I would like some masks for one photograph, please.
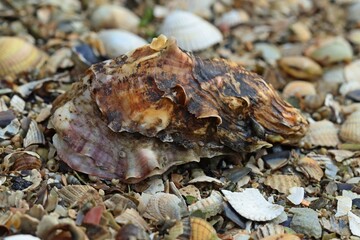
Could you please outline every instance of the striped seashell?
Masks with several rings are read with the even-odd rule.
[[[177,10],[169,14],[165,19],[158,32],[167,36],[171,36],[175,37],[180,48],[189,51],[193,51],[202,50],[221,42],[223,39],[221,32],[214,26],[208,22],[201,18],[189,12]]]
[[[190,213],[200,210],[203,214],[204,213],[206,218],[208,218],[216,215],[222,212],[223,208],[223,197],[220,192],[213,190],[210,196],[204,199],[200,200],[193,204],[188,207]]]
[[[143,215],[144,217],[155,221],[164,220],[168,218],[173,219],[180,220],[182,216],[181,201],[176,195],[167,193],[157,193],[151,197],[148,202],[146,208],[145,212]]]
[[[356,111],[347,117],[346,121],[343,123],[340,129],[340,133],[339,134],[341,139],[346,142],[351,143],[360,143],[360,111]]]
[[[270,236],[278,234],[282,234],[285,233],[285,229],[283,226],[271,223],[268,223],[261,227],[260,227],[256,230],[256,234],[254,238],[255,240],[259,240],[267,237]]]
[[[126,53],[134,49],[142,46],[146,44],[147,44],[146,40],[130,32],[123,30],[114,29],[112,30],[103,30],[98,33],[100,40],[103,42],[107,56],[111,58],[114,58]]]
[[[297,163],[297,169],[301,171],[307,178],[317,180],[315,181],[320,181],[324,174],[324,173],[320,166],[318,162],[312,158],[308,157],[302,157]]]
[[[265,199],[258,189],[251,188],[247,188],[242,192],[233,192],[226,190],[222,190],[222,192],[232,207],[242,216],[248,219],[255,221],[268,221],[273,219],[277,217],[284,211],[284,207],[280,206],[281,205],[272,204]]]
[[[47,58],[46,54],[33,45],[18,37],[11,37],[5,36],[0,38],[0,76],[4,76],[8,75],[17,74],[35,69],[40,67],[44,63]]]
[[[337,146],[340,142],[338,135],[338,130],[335,124],[334,124],[328,120],[323,120],[321,121],[315,122],[311,122],[309,126],[309,129],[305,136],[301,141],[301,143],[304,147],[309,148],[320,146],[333,147]]]
[[[289,194],[289,189],[293,187],[299,187],[302,185],[299,177],[290,175],[271,175],[267,177],[264,183],[266,185],[271,187],[271,188],[276,190],[280,192],[281,193]]]
[[[115,5],[102,5],[93,12],[91,16],[91,23],[93,28],[98,29],[122,29],[135,32],[137,31],[137,28],[140,22],[140,18],[127,8],[121,6]]]

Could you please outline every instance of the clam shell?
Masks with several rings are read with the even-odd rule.
[[[297,161],[297,169],[298,169],[306,176],[311,179],[315,179],[316,181],[320,181],[324,174],[323,171],[319,165],[319,163],[315,160],[309,157],[304,157]]]
[[[248,14],[244,10],[238,9],[234,9],[230,11],[223,14],[220,18],[216,19],[215,24],[218,26],[226,26],[231,27],[244,23],[248,22],[250,18]]]
[[[282,193],[289,194],[289,192],[290,188],[295,187],[300,187],[302,184],[300,178],[296,176],[288,175],[269,175],[265,180],[264,184],[271,187],[272,189],[276,189],[278,191]]]
[[[205,49],[209,47],[218,43],[222,42],[223,37],[220,31],[214,26],[208,22],[197,16],[189,12],[177,10],[169,14],[165,19],[158,32],[167,36],[171,36],[175,37],[178,43],[179,47],[188,51],[196,51]]]
[[[291,81],[291,82],[287,84],[283,90],[283,96],[286,100],[287,99],[291,97],[301,98],[305,96],[317,95],[316,94],[316,90],[314,84],[309,82],[303,81]]]
[[[268,221],[273,219],[280,215],[284,211],[284,207],[274,204],[269,203],[263,196],[258,189],[247,188],[242,192],[233,192],[226,190],[222,190],[222,192],[233,208],[242,216],[248,219],[255,221]]]
[[[114,29],[115,30],[103,30],[98,33],[100,39],[103,43],[106,51],[107,56],[111,57],[109,58],[114,58],[133,50],[146,44],[147,44],[146,40],[145,40],[138,36],[132,33],[127,31]]]
[[[337,146],[340,142],[338,135],[338,130],[335,124],[334,124],[328,120],[321,120],[323,121],[314,122],[310,123],[309,129],[305,136],[301,141],[304,147],[313,147],[320,146],[333,147]]]
[[[182,211],[181,206],[181,201],[177,196],[173,194],[163,193],[157,193],[151,197],[148,202],[146,206],[146,209],[143,215],[146,218],[156,221],[164,220],[168,218],[171,219],[181,220]]]
[[[16,74],[38,68],[44,63],[47,58],[46,54],[31,44],[18,37],[7,37],[3,36],[5,37],[0,37],[0,53],[1,51],[0,60],[0,76],[3,76],[12,74]]]
[[[344,67],[344,72],[346,81],[349,82],[355,82],[359,83],[360,82],[359,78],[360,72],[360,60],[356,60],[352,62]]]
[[[279,60],[278,63],[279,65],[286,73],[295,78],[304,79],[314,79],[320,77],[322,74],[322,69],[320,65],[314,61],[309,58],[302,56],[287,56],[289,57],[284,57]]]
[[[124,30],[136,32],[140,22],[140,18],[127,8],[121,6],[115,5],[101,5],[100,7],[96,8],[96,10],[92,13],[91,18],[91,23],[93,28],[98,29],[108,28],[119,29],[124,29]]]
[[[200,218],[192,217],[190,218],[191,228],[191,234],[190,239],[193,240],[207,240],[211,239],[216,240],[220,239],[217,236],[216,230],[214,229],[212,225],[205,220]]]
[[[344,61],[350,61],[353,57],[353,50],[351,46],[347,40],[342,37],[333,37],[335,38],[322,39],[318,43],[314,45],[309,47],[306,51],[306,55],[309,56],[316,61],[324,65],[329,65],[333,63]]]
[[[1,165],[7,165],[6,168],[11,168],[9,169],[15,171],[28,170],[37,169],[39,170],[42,164],[40,157],[37,153],[29,151],[19,151],[17,152],[11,153],[4,157],[4,161]]]
[[[340,133],[339,134],[341,139],[346,142],[351,143],[360,143],[360,111],[357,111],[348,116],[344,123],[342,125],[340,129]]]
[[[204,199],[200,200],[193,204],[189,206],[188,207],[190,213],[192,213],[199,210],[200,211],[204,214],[205,214],[205,218],[208,218],[216,215],[222,212],[223,208],[223,197],[220,192],[213,190],[210,195],[210,196]]]

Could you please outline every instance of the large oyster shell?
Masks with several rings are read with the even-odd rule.
[[[105,178],[118,178],[127,182],[135,182],[155,174],[161,174],[171,166],[218,155],[231,154],[242,151],[253,151],[265,146],[272,146],[269,142],[296,143],[304,134],[307,127],[307,122],[296,109],[282,100],[272,87],[257,75],[249,72],[234,63],[223,60],[204,60],[183,51],[176,44],[175,40],[161,36],[151,43],[119,57],[93,65],[82,80],[74,84],[71,90],[55,101],[51,122],[57,133],[53,140],[59,155],[68,165],[77,170]]]

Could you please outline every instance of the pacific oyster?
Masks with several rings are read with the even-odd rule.
[[[91,66],[84,77],[73,85],[72,89],[55,101],[51,122],[57,133],[52,140],[61,159],[76,170],[106,178],[118,178],[126,182],[136,182],[149,176],[162,173],[174,165],[220,155],[228,155],[243,151],[254,151],[262,147],[271,146],[269,142],[296,143],[304,134],[307,128],[307,123],[297,110],[281,99],[274,89],[256,74],[248,72],[234,63],[222,59],[204,60],[180,49],[174,39],[162,35],[151,43],[126,54]]]

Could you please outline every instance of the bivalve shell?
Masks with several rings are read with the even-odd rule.
[[[17,152],[11,153],[4,157],[4,161],[2,165],[4,165],[5,168],[10,167],[10,170],[17,171],[25,170],[40,169],[42,164],[40,157],[37,153],[29,151],[19,151]]]
[[[140,18],[127,8],[121,6],[113,5],[102,5],[93,12],[91,16],[91,20],[92,26],[96,29],[111,28],[115,28],[122,29],[130,31],[136,31],[138,26],[140,22]]]
[[[340,142],[339,138],[338,137],[338,130],[335,124],[334,124],[328,120],[321,120],[323,121],[314,122],[310,123],[309,129],[305,136],[301,141],[303,146],[309,148],[319,146],[333,147],[337,146]]]
[[[229,202],[232,207],[242,216],[248,219],[255,221],[268,221],[273,219],[280,215],[284,211],[284,207],[276,204],[272,204],[267,201],[263,196],[258,189],[248,188],[241,192],[233,192],[226,190],[222,190],[222,192],[225,196]]]
[[[328,65],[333,63],[345,61],[350,61],[353,57],[353,51],[351,46],[348,41],[341,37],[333,37],[335,38],[324,39],[319,41],[318,44],[311,46],[306,50],[306,54],[316,61],[324,65]]]
[[[100,203],[102,202],[101,198],[96,190],[92,187],[88,185],[69,185],[64,187],[59,190],[59,195],[67,205],[76,206],[87,200],[84,201],[84,198],[88,198],[89,200],[93,200],[96,202]]]
[[[283,91],[283,96],[286,100],[287,99],[291,97],[301,98],[305,96],[317,95],[316,94],[316,90],[314,84],[309,82],[303,81],[292,81],[286,85]]]
[[[181,219],[182,210],[180,206],[181,206],[181,201],[177,196],[173,194],[163,193],[156,193],[156,194],[152,196],[149,200],[147,204],[145,213],[142,215],[146,218],[151,219],[155,221],[164,220],[167,218],[179,220]]]
[[[347,142],[356,143],[360,143],[360,111],[356,111],[347,117],[346,121],[343,123],[340,129],[340,137],[343,141]]]
[[[232,27],[249,21],[249,15],[243,10],[239,9],[235,10],[236,9],[232,10],[223,14],[220,18],[216,20],[215,24],[218,26],[223,26]]]
[[[295,187],[300,187],[301,185],[301,181],[299,177],[291,175],[271,175],[267,177],[264,183],[265,185],[269,186],[273,189],[275,189],[280,192],[282,193],[289,194],[290,190],[290,188]]]
[[[278,63],[281,68],[288,74],[293,77],[301,79],[314,79],[322,75],[322,69],[320,65],[311,59],[307,57],[301,56],[287,56],[289,57],[284,57],[279,60]]]
[[[142,46],[148,43],[145,40],[138,36],[130,32],[122,30],[117,30],[113,29],[115,30],[103,30],[99,32],[99,36],[100,40],[104,43],[106,53],[108,57],[113,58],[117,57],[134,49]]]
[[[167,36],[171,36],[175,37],[179,46],[184,49],[190,51],[195,51],[204,49],[221,42],[223,39],[221,32],[214,26],[208,22],[197,16],[189,12],[177,10],[169,14],[165,19],[161,27],[160,28],[159,32]]]
[[[190,239],[193,240],[209,240],[209,239],[213,240],[217,240],[219,239],[217,236],[216,230],[214,229],[212,225],[205,220],[200,218],[193,217],[190,219],[191,225],[191,234]]]
[[[324,174],[322,169],[320,167],[318,162],[312,158],[308,157],[302,157],[297,163],[297,169],[298,169],[307,177],[311,179],[313,179],[317,181],[320,181]]]
[[[15,74],[35,69],[40,67],[44,63],[47,58],[47,55],[33,45],[20,38],[16,37],[0,37],[0,53],[1,51],[0,60],[0,76]]]

